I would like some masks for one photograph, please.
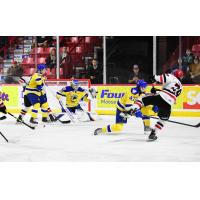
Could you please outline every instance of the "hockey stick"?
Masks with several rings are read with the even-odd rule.
[[[0,132],[0,134],[4,139],[8,144],[8,139]]]
[[[60,116],[60,113],[57,117],[55,114],[52,114],[54,118],[55,121],[58,121],[62,123],[63,124],[67,124],[71,122],[70,120],[63,121],[59,119],[64,115]]]
[[[200,127],[200,123],[199,123],[195,125],[193,125],[185,123],[175,121],[171,120],[166,120],[169,122],[178,124],[187,126],[191,127],[198,128]],[[157,117],[150,116],[150,118],[156,119],[160,119]]]
[[[19,121],[28,127],[32,129],[35,129],[35,127],[31,126],[22,120]],[[19,119],[11,113],[8,112],[9,115],[16,119]]]

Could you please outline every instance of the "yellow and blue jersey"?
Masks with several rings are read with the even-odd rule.
[[[37,94],[35,95],[40,96],[44,94],[45,94],[45,92],[43,88],[45,79],[45,77],[43,77],[43,75],[39,73],[35,73],[31,78],[27,86],[26,87],[25,91],[25,95],[32,93],[33,94]]]
[[[132,106],[134,103],[138,98],[139,97],[141,97],[139,96],[145,93],[141,93],[137,88],[130,88],[132,89],[128,91],[118,100],[117,105],[117,109],[118,109],[123,112],[127,110],[124,108]]]
[[[2,98],[1,94],[2,95],[1,89],[0,91],[0,106],[3,106],[4,104]]]
[[[86,92],[83,88],[79,87],[77,88],[79,89],[75,90],[70,86],[67,86],[63,88],[59,91],[58,91],[56,96],[59,100],[62,97],[66,97],[66,106],[69,107],[75,107],[79,105],[79,102],[83,100],[84,101],[88,102],[87,96],[88,96]]]

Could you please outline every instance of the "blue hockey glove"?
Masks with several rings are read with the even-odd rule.
[[[152,110],[156,113],[158,113],[159,109],[157,108],[159,107],[154,105],[152,108]]]
[[[143,117],[142,113],[140,109],[136,110],[134,114],[135,114],[135,117],[139,118],[143,118]]]

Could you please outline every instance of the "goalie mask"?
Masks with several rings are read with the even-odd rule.
[[[73,89],[76,90],[78,89],[79,85],[79,84],[78,80],[72,80],[70,84]]]

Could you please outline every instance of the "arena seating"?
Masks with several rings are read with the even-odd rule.
[[[102,46],[102,37],[86,36],[60,36],[61,40],[65,41],[63,46],[60,47],[59,52],[61,52],[63,47],[67,47],[67,51],[70,57],[70,62],[74,69],[74,74],[77,74],[77,72],[80,72],[80,76],[84,76],[86,69],[85,57],[93,57],[94,55],[94,47],[97,46]],[[22,59],[20,62],[18,59],[18,61],[24,70],[26,75],[34,71],[32,70],[35,66],[40,63],[46,63],[46,61],[45,61],[47,57],[50,53],[53,47],[49,47],[45,48],[43,47],[31,48],[30,52],[25,49],[24,45],[18,45],[15,43],[18,39],[18,38],[14,36],[12,37],[11,37],[8,45],[9,46],[5,47],[13,50],[9,52],[13,55],[10,55],[11,59],[15,59],[14,55],[15,51],[15,48],[23,48],[21,51],[23,55],[21,55]],[[26,38],[28,37],[24,37],[24,44],[31,45],[33,46],[31,41],[30,39],[32,38],[32,42],[34,37]],[[52,73],[48,72],[48,76],[51,77],[54,75],[51,75],[57,71],[53,71]],[[63,70],[61,67],[60,71],[60,75],[63,76]],[[56,77],[55,73],[53,78],[55,78]],[[26,44],[25,41],[29,41]],[[34,62],[36,58],[37,62]]]

